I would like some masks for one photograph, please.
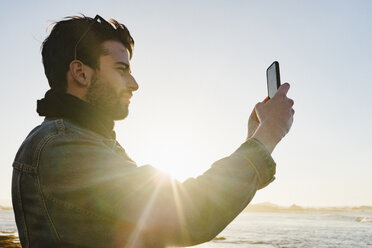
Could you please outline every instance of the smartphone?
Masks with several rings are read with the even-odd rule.
[[[279,67],[279,63],[276,61],[275,61],[266,69],[267,83],[268,93],[269,99],[273,97],[277,91],[281,84],[280,77]]]

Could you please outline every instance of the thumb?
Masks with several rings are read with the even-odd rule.
[[[262,102],[260,102],[256,103],[256,104],[253,111],[254,111],[258,110],[258,112],[260,108],[261,110],[261,108],[265,103],[266,97],[265,100]]]
[[[249,118],[248,124],[253,121],[253,122],[257,122],[259,121],[257,115],[256,110],[256,106],[255,106],[252,111]]]

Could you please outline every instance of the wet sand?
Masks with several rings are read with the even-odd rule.
[[[21,248],[21,246],[19,242],[18,237],[17,237],[13,235],[0,235],[0,247],[5,248]]]

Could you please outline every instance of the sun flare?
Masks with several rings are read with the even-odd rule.
[[[173,178],[182,182],[191,177],[195,177],[201,174],[200,167],[196,165],[197,157],[198,157],[195,152],[189,151],[185,145],[182,147],[162,142],[162,145],[158,146],[161,149],[157,151],[153,151],[151,158],[151,165],[171,176]],[[190,154],[194,154],[194,156],[190,156]]]

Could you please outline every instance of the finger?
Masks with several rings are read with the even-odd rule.
[[[256,112],[256,108],[254,107],[250,115],[249,119],[250,119],[254,118],[252,119],[258,121],[258,120]]]
[[[269,97],[267,96],[263,101],[263,103],[267,103],[265,102],[269,101]]]
[[[292,126],[294,121],[294,117],[293,116],[289,119],[288,123],[287,130],[288,133],[289,131],[290,130]]]
[[[293,107],[294,103],[293,99],[288,98],[288,100],[290,107]]]
[[[290,84],[289,83],[285,83],[279,87],[277,93],[281,94],[286,95],[290,87]]]
[[[251,115],[255,114],[255,107],[254,107],[251,113]]]
[[[255,105],[254,110],[262,108],[261,107],[262,105],[263,107],[264,103],[265,102],[259,102]]]

